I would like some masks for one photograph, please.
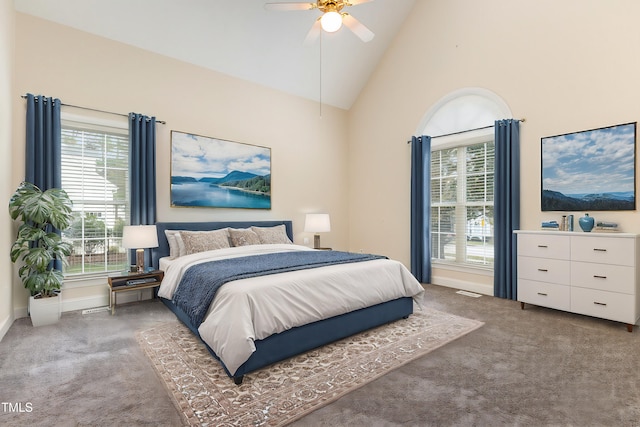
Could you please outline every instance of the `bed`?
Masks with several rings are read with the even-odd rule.
[[[414,303],[419,303],[424,289],[401,263],[381,257],[367,258],[367,254],[351,254],[338,251],[320,251],[293,244],[292,221],[225,221],[219,222],[160,222],[156,224],[159,246],[152,250],[152,266],[165,272],[165,278],[158,291],[158,297],[200,339],[236,384],[241,384],[245,374],[312,349],[386,323],[407,317],[413,313]],[[211,293],[197,283],[209,278],[215,265],[216,274],[228,266],[241,265],[253,270],[258,260],[293,259],[297,257],[318,259],[316,266],[280,270],[275,274],[253,276],[242,273],[225,286],[219,285],[211,304],[207,303],[198,292]],[[232,247],[206,246],[225,232]],[[182,247],[189,246],[188,254],[177,254],[176,235],[183,237]],[[196,245],[205,236],[215,236],[201,248]],[[253,241],[252,230],[259,234],[260,241]],[[338,257],[353,257],[341,262],[333,262]],[[184,305],[190,300],[196,308]]]

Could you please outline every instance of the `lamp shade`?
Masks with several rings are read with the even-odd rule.
[[[158,247],[158,243],[157,230],[155,225],[133,225],[131,226],[124,226],[123,231],[122,246],[126,248],[134,249],[153,248]]]
[[[307,214],[305,219],[305,223],[304,232],[329,232],[331,229],[330,222],[330,218],[329,214]]]

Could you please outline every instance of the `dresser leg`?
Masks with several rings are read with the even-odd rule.
[[[632,331],[633,333],[633,326],[635,325],[629,324],[625,325],[627,326],[627,331],[631,333]]]
[[[521,308],[523,311],[525,307],[525,303],[524,302],[520,302]]]

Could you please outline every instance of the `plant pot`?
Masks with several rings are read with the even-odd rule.
[[[35,327],[48,325],[57,323],[61,316],[61,296],[59,293],[55,296],[46,298],[38,298],[31,296],[29,300],[29,311],[33,326]]]

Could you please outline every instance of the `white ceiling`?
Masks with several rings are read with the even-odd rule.
[[[296,95],[345,109],[350,108],[407,16],[416,0],[377,0],[344,9],[375,33],[374,39],[366,44],[344,27],[334,34],[324,33],[314,45],[302,46],[308,31],[320,14],[318,10],[296,11],[266,11],[264,3],[283,0],[32,0],[13,0],[16,10],[88,32]]]

